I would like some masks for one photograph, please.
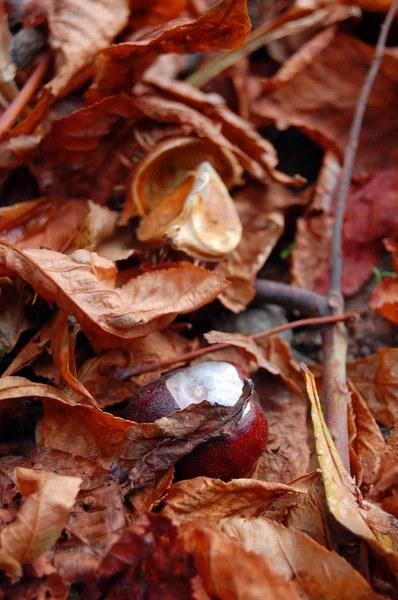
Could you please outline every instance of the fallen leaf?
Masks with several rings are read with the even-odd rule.
[[[81,397],[93,406],[97,406],[97,402],[83,384],[78,380],[75,359],[75,351],[76,337],[81,328],[75,324],[69,332],[68,320],[68,316],[63,310],[58,310],[52,323],[51,330],[51,344],[52,356],[55,364],[63,378],[77,396]]]
[[[353,438],[350,442],[350,447],[356,454],[361,465],[361,477],[357,481],[358,486],[364,486],[369,487],[373,484],[379,468],[381,457],[385,449],[385,443],[381,432],[370,410],[361,395],[351,382],[349,385],[349,389],[351,393],[351,404],[353,412],[355,427]]]
[[[278,368],[266,359],[264,355],[258,347],[255,341],[248,336],[236,333],[226,333],[219,331],[210,331],[204,335],[207,342],[211,344],[225,343],[232,346],[236,346],[243,349],[257,364],[260,367],[266,370],[271,374],[276,375],[280,372]]]
[[[287,598],[294,600],[298,600],[300,596],[296,593],[294,584],[274,571],[270,563],[260,556],[251,552],[247,552],[240,544],[224,535],[217,529],[209,527],[208,521],[198,522],[197,526],[195,522],[184,528],[183,541],[185,549],[193,553],[197,570],[203,581],[206,589],[210,596],[223,600],[257,600],[262,597],[271,600],[281,600]]]
[[[393,518],[386,514],[382,514],[370,506],[363,507],[362,499],[358,489],[344,467],[334,445],[332,438],[324,419],[313,375],[305,365],[303,366],[308,395],[311,402],[311,414],[313,422],[318,461],[322,471],[328,508],[336,520],[347,529],[368,543],[374,552],[384,559],[394,574],[398,574],[398,555],[394,552],[396,524],[392,523]]]
[[[282,483],[266,482],[249,479],[237,479],[226,483],[220,480],[203,477],[199,477],[194,479],[175,483],[169,491],[165,504],[162,509],[161,514],[170,518],[177,525],[196,518],[203,517],[217,520],[231,516],[237,513],[251,517],[260,514],[267,508],[279,497],[289,492],[295,492],[295,488]]]
[[[28,250],[22,252],[3,242],[0,242],[0,262],[8,273],[18,274],[28,282],[46,300],[57,302],[59,307],[76,318],[84,331],[97,346],[108,347],[116,346],[166,326],[180,313],[190,312],[215,299],[227,285],[222,276],[191,265],[182,265],[178,268],[146,273],[132,280],[117,290],[112,288],[116,270],[114,263],[86,250],[78,250],[69,256],[46,250]]]
[[[52,547],[60,535],[72,507],[75,501],[81,481],[79,477],[67,477],[48,472],[40,472],[18,467],[16,471],[16,479],[18,487],[25,500],[13,523],[4,528],[0,534],[1,550],[10,556],[21,565],[32,563],[47,550]]]
[[[136,41],[126,42],[107,48],[100,52],[97,58],[95,68],[96,73],[93,85],[89,92],[89,97],[91,101],[100,99],[122,90],[129,89],[135,77],[141,75],[157,57],[161,53],[193,53],[203,51],[238,47],[249,31],[250,27],[246,3],[242,0],[221,0],[197,19],[181,18],[160,26],[145,34]]]
[[[280,211],[268,212],[267,207],[272,195],[272,185],[268,188],[270,195],[265,187],[258,188],[254,184],[250,184],[234,195],[237,208],[244,232],[242,239],[235,252],[220,263],[217,267],[217,271],[225,276],[231,281],[232,285],[220,295],[220,301],[230,310],[237,313],[245,309],[255,296],[254,282],[257,274],[264,264],[278,241],[283,231],[284,223],[284,218]]]
[[[355,361],[347,363],[347,375],[353,383],[365,400],[376,421],[388,427],[393,427],[398,417],[398,377],[397,364],[398,350],[394,348],[382,348],[377,353]]]
[[[2,378],[6,377],[33,363],[36,359],[39,356],[44,352],[49,345],[51,340],[51,336],[52,318],[40,328],[40,329],[19,352],[15,358],[3,373]]]
[[[295,125],[327,150],[331,149],[341,157],[348,140],[348,135],[359,92],[373,56],[373,48],[356,37],[335,28],[331,37],[330,29],[326,29],[318,34],[318,39],[327,38],[331,42],[325,46],[314,61],[308,62],[305,68],[277,90],[264,93],[254,101],[252,108],[259,119],[273,120],[278,128],[282,130]],[[396,60],[385,54],[380,70],[380,75],[375,82],[370,95],[362,129],[361,141],[355,163],[354,176],[372,173],[377,170],[395,167],[398,154],[394,133],[397,123],[395,104],[397,81]]]
[[[130,17],[130,24],[132,28],[137,29],[146,26],[153,26],[177,18],[187,8],[188,0],[176,0],[172,3],[165,5],[163,0],[151,0],[148,2],[145,0],[136,0],[132,9]]]
[[[182,598],[189,600],[194,598],[192,591],[192,579],[196,573],[192,554],[183,549],[177,538],[178,531],[168,518],[147,512],[121,534],[99,566],[98,575],[100,582],[101,591],[106,590],[106,598],[117,600],[117,598],[126,597],[143,598],[143,586],[147,597]],[[142,580],[142,572],[145,572],[145,584]]]
[[[260,371],[254,377],[254,384],[269,425],[269,440],[267,446],[259,460],[257,474],[258,478],[262,480],[288,483],[292,480],[304,474],[308,471],[310,455],[307,425],[307,404],[302,393],[289,380],[283,381],[281,377],[272,376],[264,371]]]
[[[398,197],[396,192],[398,171],[391,169],[372,174],[367,180],[352,184],[349,191],[343,229],[342,251],[345,266],[342,281],[343,295],[350,296],[358,292],[372,275],[374,266],[378,264],[383,253],[382,239],[387,236],[398,236],[398,228],[394,218]],[[297,221],[297,229],[294,249],[292,255],[292,275],[297,285],[325,294],[329,285],[329,268],[331,241],[334,219],[334,204],[322,214],[312,214]],[[383,293],[388,303],[389,289],[394,287],[393,280],[385,279],[381,284],[379,301],[377,290],[373,297],[374,308],[383,303]],[[337,188],[338,179],[336,175],[332,197],[334,199]]]
[[[59,96],[79,71],[93,62],[98,52],[109,45],[117,35],[127,24],[129,13],[129,4],[127,0],[85,0],[77,4],[72,0],[63,0],[55,4],[50,2],[47,17],[49,32],[49,44],[55,54],[56,72],[52,80],[47,84],[47,88],[53,97]]]
[[[309,598],[327,598],[331,600],[381,600],[382,596],[373,591],[369,583],[342,557],[318,544],[306,534],[293,528],[287,528],[282,525],[263,517],[252,519],[238,517],[222,520],[219,525],[230,538],[239,541],[248,552],[253,552],[268,560],[271,567],[275,572],[289,581],[293,581],[297,589],[297,593],[301,598],[303,593]]]
[[[74,249],[86,248],[91,251],[95,250],[109,238],[111,237],[115,230],[118,218],[118,214],[106,207],[96,204],[90,200],[88,202],[88,213],[81,229],[75,237],[73,241]]]
[[[18,281],[14,281],[5,277],[0,277],[0,359],[3,359],[4,355],[12,351],[19,339],[20,335],[30,327],[30,325],[25,314],[25,305],[27,298],[27,294]]]

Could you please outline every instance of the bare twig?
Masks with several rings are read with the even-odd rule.
[[[258,279],[255,284],[257,299],[272,304],[276,304],[292,310],[299,310],[308,314],[315,313],[321,316],[326,316],[330,313],[327,299],[323,296],[314,292],[291,285],[264,279]]]
[[[44,76],[48,66],[50,58],[48,54],[42,54],[37,60],[37,65],[33,72],[11,104],[8,107],[4,113],[0,116],[0,138],[12,127],[16,120],[37,90]]]
[[[181,354],[166,360],[149,363],[143,363],[129,369],[123,369],[117,366],[114,370],[115,377],[119,381],[125,380],[137,375],[168,367],[180,362],[186,362],[203,355],[230,347],[230,343],[219,343],[213,345],[198,349],[187,353]],[[306,326],[322,325],[344,321],[359,317],[358,313],[348,313],[344,315],[327,316],[303,319],[288,323],[263,332],[249,335],[248,337],[255,340],[267,337],[291,329]]]
[[[393,0],[381,29],[371,65],[359,95],[349,136],[349,140],[345,150],[343,167],[336,207],[332,246],[330,270],[331,274],[331,283],[328,298],[329,308],[333,314],[341,314],[344,310],[344,302],[341,290],[341,283],[343,266],[342,257],[342,237],[345,208],[363,120],[370,92],[380,67],[389,30],[398,6],[398,0]],[[347,337],[344,325],[341,323],[326,327],[323,332],[324,390],[326,419],[337,449],[346,468],[349,472],[349,449],[347,415],[349,396],[346,380]]]

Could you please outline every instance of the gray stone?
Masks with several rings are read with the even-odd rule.
[[[236,333],[249,334],[262,332],[284,324],[288,322],[284,308],[274,305],[268,304],[260,308],[250,308],[243,312],[238,314],[229,313],[219,316],[214,323],[215,328],[221,331],[232,333]],[[279,334],[286,340],[291,342],[292,338],[292,331],[288,330]]]

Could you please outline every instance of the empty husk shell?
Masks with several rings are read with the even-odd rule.
[[[137,232],[138,240],[155,245],[167,243],[193,257],[208,261],[217,261],[235,249],[239,244],[242,233],[242,226],[234,203],[225,184],[209,161],[203,161],[193,170],[187,173],[185,178],[179,185],[172,189],[148,215],[143,218]]]
[[[130,184],[128,201],[129,207],[128,211],[131,217],[133,212],[141,217],[146,215],[176,188],[180,186],[186,179],[189,172],[193,170],[205,160],[210,162],[221,178],[228,189],[242,183],[242,168],[233,154],[228,150],[221,148],[207,139],[194,137],[182,137],[166,140],[159,144],[141,160],[132,174]]]

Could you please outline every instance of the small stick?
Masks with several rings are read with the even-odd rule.
[[[276,304],[292,310],[298,310],[309,313],[316,313],[321,316],[327,316],[330,312],[327,299],[323,296],[314,292],[291,285],[264,279],[258,279],[255,284],[257,299],[272,304]]]
[[[157,361],[150,363],[143,363],[129,369],[123,369],[117,366],[114,370],[115,378],[119,381],[123,381],[137,375],[150,372],[167,367],[179,362],[185,362],[203,355],[230,347],[233,344],[227,343],[219,343],[182,354],[163,361]],[[322,317],[318,317],[303,319],[281,325],[269,330],[247,336],[250,339],[255,340],[270,336],[287,330],[305,326],[309,326],[322,325],[344,321],[359,317],[358,313],[349,313],[342,315],[337,315]]]
[[[329,307],[333,314],[341,314],[344,310],[344,301],[341,291],[341,284],[343,267],[342,252],[342,239],[345,208],[363,120],[369,96],[380,67],[389,30],[398,6],[398,0],[393,0],[387,13],[380,32],[372,62],[359,95],[349,135],[349,140],[345,150],[343,167],[336,208],[332,244],[331,261],[330,265],[331,279],[330,289],[328,297]],[[349,393],[346,381],[347,336],[344,325],[340,324],[323,329],[324,394],[326,420],[337,449],[346,469],[350,472],[347,408],[349,400]]]
[[[15,98],[5,111],[0,118],[0,139],[14,124],[20,114],[35,93],[43,78],[48,66],[51,57],[47,54],[42,54],[37,60],[37,66]]]

